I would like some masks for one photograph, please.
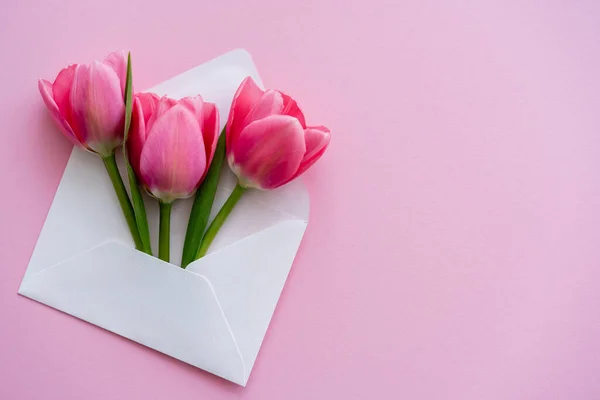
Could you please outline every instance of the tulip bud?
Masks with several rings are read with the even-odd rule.
[[[330,141],[330,131],[323,126],[307,127],[303,114],[295,101],[287,95],[275,90],[261,90],[249,76],[242,83],[234,96],[227,125],[227,158],[231,168],[238,178],[241,186],[248,188],[267,189],[276,188],[298,177],[321,157]]]
[[[218,137],[218,111],[213,103],[204,102],[200,96],[184,98],[178,101],[165,97],[159,99],[156,95],[148,93],[137,94],[134,102],[131,132],[127,142],[130,162],[143,187],[152,195],[163,202],[169,203],[176,199],[190,197],[200,184],[213,157]]]
[[[171,204],[174,200],[191,196],[202,182],[214,155],[218,138],[219,119],[217,107],[212,103],[205,103],[200,96],[185,98],[177,101],[164,96],[161,100],[154,94],[143,93],[137,95],[134,102],[131,131],[127,143],[129,161],[141,184],[148,193],[159,200],[160,213],[159,236],[159,258],[168,262],[170,257],[170,222]]]
[[[40,79],[38,85],[44,101],[52,116],[65,136],[75,145],[82,147],[103,157],[108,157],[113,153],[115,148],[122,144],[123,137],[125,109],[124,98],[124,90],[126,78],[127,58],[125,52],[112,52],[103,62],[96,61],[89,65],[75,64],[65,68],[60,72],[53,83]]]
[[[226,153],[229,165],[238,179],[238,183],[231,194],[213,220],[203,237],[196,254],[196,259],[203,257],[207,252],[213,240],[235,206],[248,188],[265,189],[273,189],[285,184],[299,176],[311,166],[322,156],[330,141],[330,131],[322,126],[310,127],[306,126],[304,116],[297,104],[290,96],[275,90],[261,90],[249,76],[242,82],[233,99],[226,128]]]

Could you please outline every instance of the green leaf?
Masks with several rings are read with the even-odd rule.
[[[125,88],[124,92],[126,112],[125,115],[124,138],[124,145],[129,137],[128,136],[130,128],[132,113],[133,102],[132,89],[132,76],[131,55],[132,54],[128,53],[128,57]]]
[[[203,182],[196,193],[188,224],[183,250],[181,267],[186,268],[188,264],[195,260],[203,236],[206,228],[215,196],[225,156],[225,127],[224,127],[219,138],[213,159],[206,176]]]
[[[132,89],[132,77],[131,56],[129,52],[128,56],[127,71],[125,90],[125,107],[126,111],[125,115],[124,140],[122,149],[123,153],[128,177],[133,207],[137,226],[142,242],[142,251],[152,256],[151,243],[146,211],[141,190],[137,182],[137,179],[133,169],[130,164],[128,158],[126,145],[131,123],[133,102]]]
[[[138,229],[142,242],[142,251],[150,255],[152,255],[151,243],[146,211],[142,193],[139,186],[133,169],[128,161],[126,161],[127,173],[129,180],[130,189],[135,216]],[[124,151],[125,157],[128,157]]]

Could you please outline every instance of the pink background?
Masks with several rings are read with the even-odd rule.
[[[303,399],[600,399],[600,1],[581,1],[259,0],[176,0],[162,1],[2,0],[0,18],[0,137],[1,193],[0,204],[0,399]],[[36,88],[37,77],[53,78],[64,64],[98,59],[117,47],[133,50],[136,88],[149,87],[237,46],[250,50],[267,86],[286,90],[300,100],[311,124],[327,124],[334,133],[331,149],[305,177],[312,199],[309,227],[247,388],[237,386],[16,294],[71,148],[53,127]]]

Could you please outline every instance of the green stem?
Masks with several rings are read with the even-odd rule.
[[[181,268],[185,268],[190,263],[195,260],[196,255],[207,226],[219,181],[225,156],[225,145],[226,137],[225,128],[223,128],[217,143],[216,149],[208,171],[202,183],[196,193],[189,219],[183,248]]]
[[[238,183],[231,194],[210,225],[203,238],[195,258],[196,260],[204,256],[207,252],[215,237],[227,218],[246,190],[246,188],[242,187]]]
[[[135,215],[132,205],[118,169],[114,151],[110,156],[104,157],[102,159],[112,183],[120,204],[137,249],[141,250],[143,245],[137,226]]]
[[[164,261],[169,262],[170,258],[170,227],[171,207],[172,203],[167,203],[159,202],[160,215],[159,236],[159,258]]]

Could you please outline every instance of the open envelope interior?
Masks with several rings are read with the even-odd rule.
[[[108,177],[99,158],[79,149],[74,149],[56,194],[19,290],[21,294],[242,385],[247,381],[307,224],[309,203],[306,189],[298,180],[276,190],[267,192],[249,191],[234,210],[214,242],[207,256],[191,264],[186,270],[136,251]],[[260,85],[260,79],[249,55],[244,50],[235,50],[148,90],[159,94],[177,98],[201,94],[205,101],[216,102],[221,114],[221,128],[225,123],[234,92],[246,76],[252,76]],[[174,264],[179,264],[192,198],[174,203],[171,227],[171,249]],[[215,215],[235,185],[235,179],[225,166],[211,214]],[[154,250],[157,249],[158,208],[156,202],[147,197],[146,203]]]

